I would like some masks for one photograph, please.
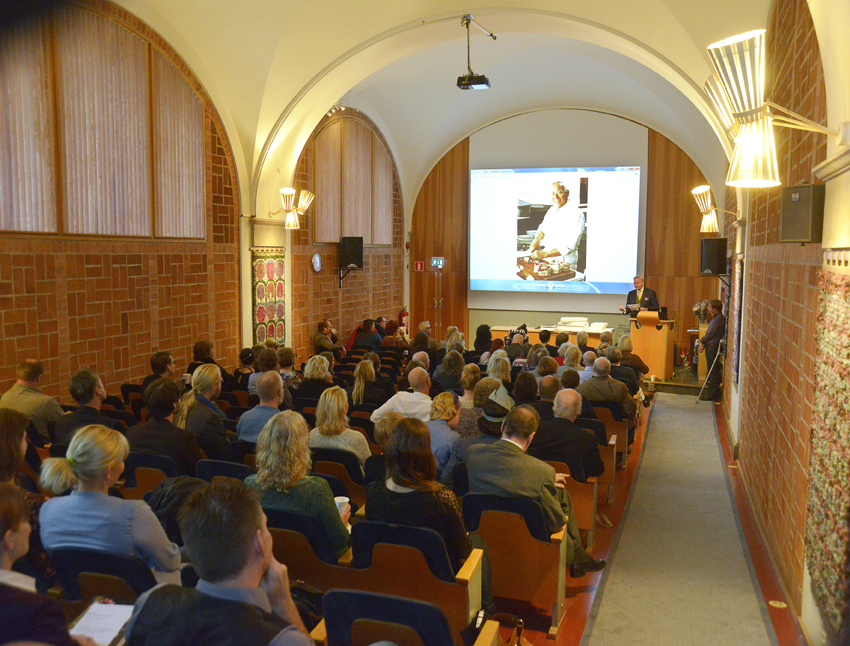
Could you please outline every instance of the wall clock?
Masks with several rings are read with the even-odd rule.
[[[319,272],[321,268],[322,264],[321,255],[316,252],[312,257],[312,266],[315,272]]]

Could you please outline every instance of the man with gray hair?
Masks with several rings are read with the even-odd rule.
[[[256,381],[256,386],[260,401],[258,405],[241,415],[237,424],[237,432],[239,440],[256,443],[260,433],[267,422],[279,412],[279,408],[284,398],[284,388],[282,379],[276,371],[268,371],[262,373]]]
[[[541,460],[562,462],[568,465],[573,478],[580,482],[586,482],[586,477],[596,477],[604,473],[604,465],[601,458],[595,435],[591,432],[576,427],[574,423],[582,408],[582,397],[573,389],[564,389],[556,394],[553,408],[554,418],[547,422],[542,421],[528,450],[528,454]]]
[[[431,386],[431,382],[428,373],[424,368],[416,367],[408,373],[408,379],[412,392],[400,391],[372,413],[370,419],[374,424],[390,411],[398,412],[407,417],[419,419],[424,422],[430,421],[431,398],[428,394]]]
[[[582,356],[585,369],[579,372],[580,382],[582,383],[593,376],[593,366],[597,356],[595,352],[591,351],[587,351]]]
[[[637,405],[629,394],[628,389],[624,384],[610,377],[610,369],[611,365],[607,358],[601,356],[593,363],[593,376],[579,385],[577,391],[582,397],[594,402],[610,402],[618,404],[622,418],[628,422],[628,441],[629,445],[633,442],[635,429],[637,421]]]
[[[68,415],[62,416],[56,423],[54,435],[56,442],[65,444],[69,443],[72,436],[77,429],[90,424],[100,424],[123,433],[124,428],[119,421],[108,418],[101,413],[101,405],[107,397],[107,393],[102,381],[94,371],[87,369],[80,369],[72,375],[69,386],[69,392],[79,406],[77,410]]]

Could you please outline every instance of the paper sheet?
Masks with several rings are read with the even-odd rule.
[[[83,614],[69,631],[71,635],[84,635],[90,637],[100,646],[109,646],[117,636],[129,619],[133,609],[132,605],[115,604],[93,603]]]

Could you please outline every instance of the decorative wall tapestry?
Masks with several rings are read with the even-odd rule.
[[[739,371],[740,345],[742,318],[742,297],[744,266],[744,254],[736,254],[733,266],[731,301],[727,319],[731,327],[728,334],[728,356],[735,385],[739,384]]]
[[[253,247],[251,251],[252,255],[253,317],[253,336],[255,344],[263,344],[267,339],[276,340],[281,344],[285,344],[285,305],[284,301],[285,289],[284,273],[285,269],[285,249],[278,247]]]
[[[842,625],[847,615],[848,595],[848,511],[850,507],[850,382],[850,277],[821,271],[818,277],[819,303],[816,331],[815,385],[810,446],[810,468],[806,531],[806,555],[812,578],[812,590],[822,613],[833,630],[839,633],[849,628]]]

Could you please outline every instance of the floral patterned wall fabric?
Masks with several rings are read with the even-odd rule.
[[[274,340],[281,344],[285,344],[285,249],[276,247],[255,247],[251,249],[252,255],[253,319],[253,339],[255,344],[263,344],[268,340]]]
[[[818,354],[815,364],[815,384],[810,451],[810,471],[806,534],[806,556],[812,580],[812,590],[824,617],[837,634],[848,628],[842,625],[847,615],[848,597],[848,515],[850,511],[850,277],[821,271],[818,278],[820,304],[816,329]]]

